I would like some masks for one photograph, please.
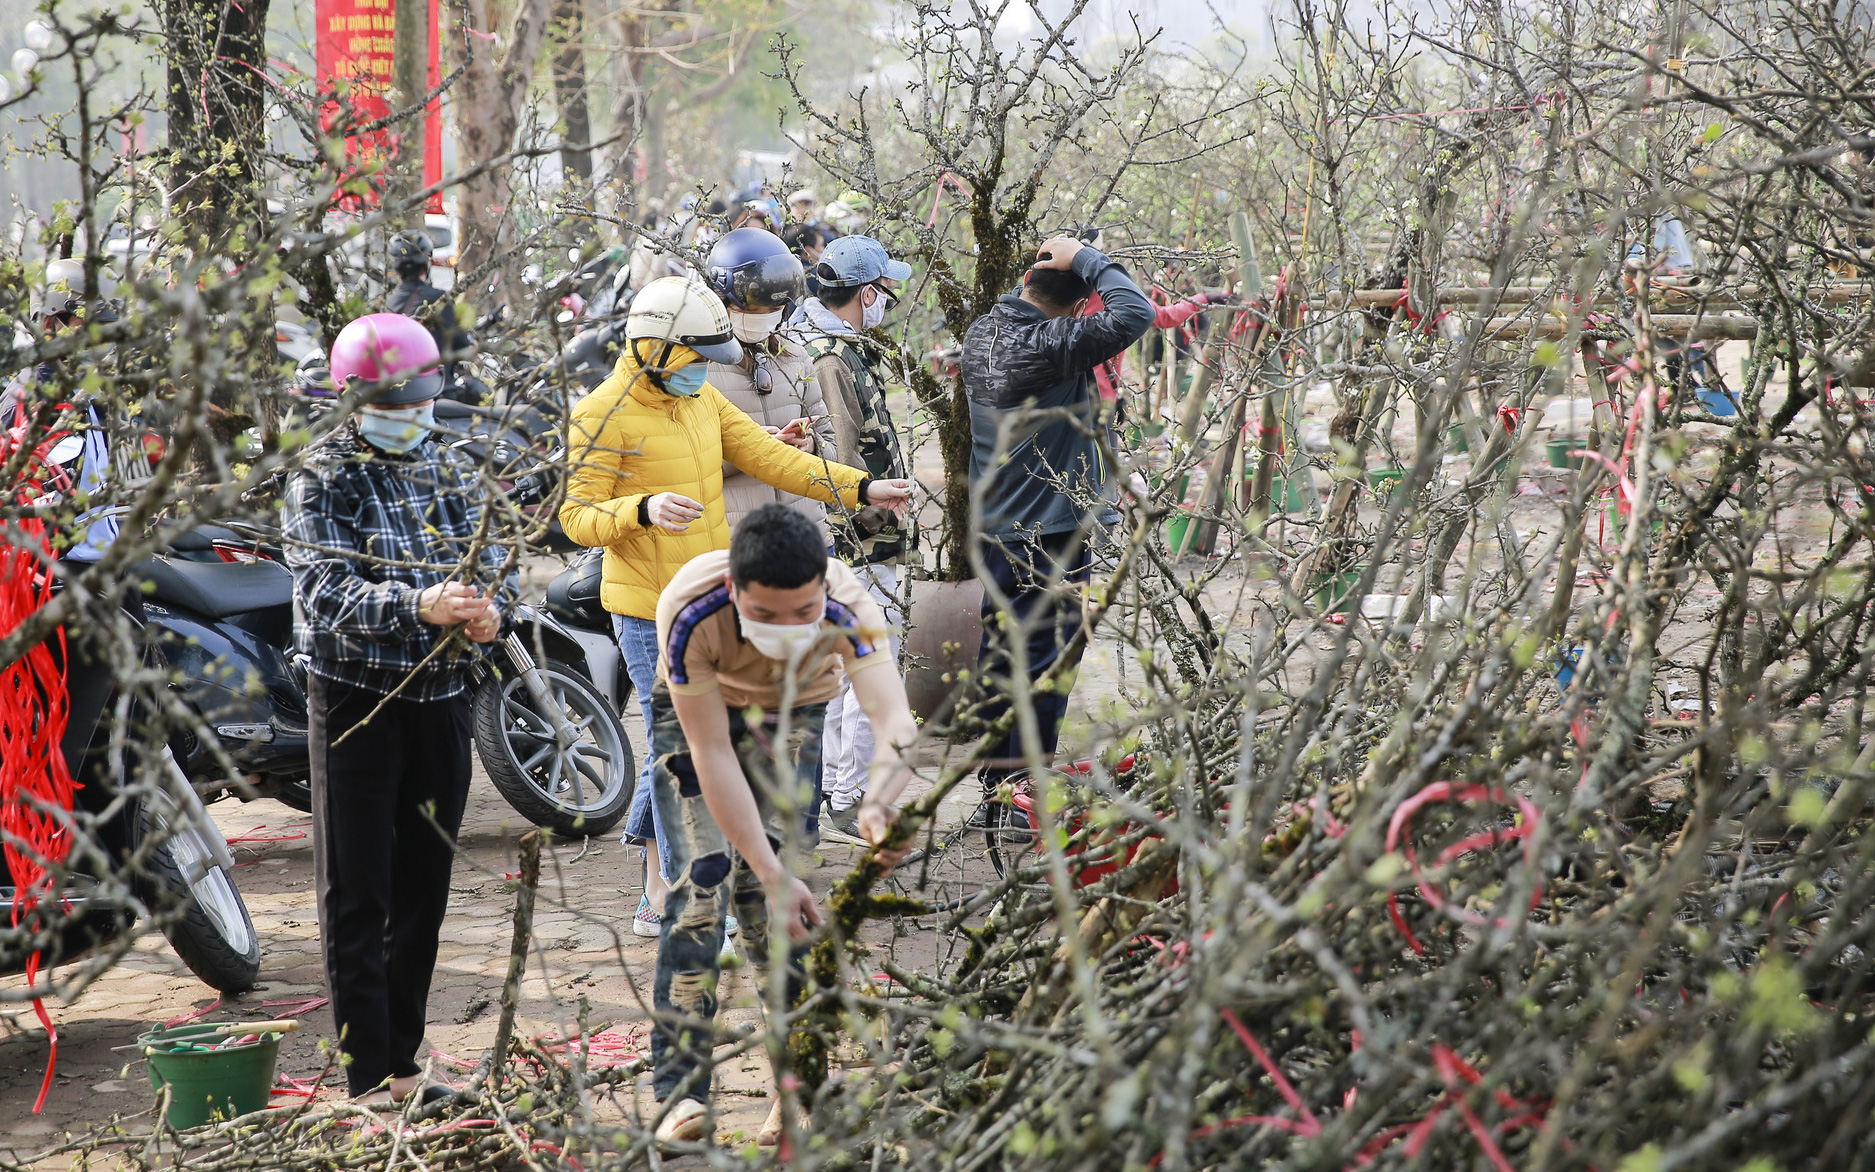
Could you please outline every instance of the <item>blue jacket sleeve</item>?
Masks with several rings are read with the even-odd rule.
[[[1091,370],[1141,338],[1153,326],[1155,309],[1149,300],[1121,266],[1093,248],[1083,247],[1072,262],[1073,270],[1091,282],[1103,300],[1103,310],[1088,316],[1053,318],[1037,328],[1035,339],[1040,358],[1055,366],[1064,379]]]
[[[314,471],[302,471],[289,482],[283,527],[288,567],[293,571],[295,599],[301,620],[316,629],[368,643],[403,643],[423,634],[424,624],[417,613],[420,592],[402,583],[370,581],[359,572],[359,562],[347,554],[363,554],[357,530],[327,478]]]

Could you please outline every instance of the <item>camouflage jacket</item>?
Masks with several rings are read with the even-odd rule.
[[[849,333],[817,335],[806,344],[821,395],[834,425],[838,461],[865,469],[873,479],[907,478],[910,472],[888,406],[871,339]],[[851,565],[907,563],[916,544],[915,524],[877,506],[867,506],[843,518],[838,509],[828,508],[828,520],[833,534],[835,553]]]

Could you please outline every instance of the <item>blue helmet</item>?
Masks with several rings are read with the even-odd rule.
[[[708,255],[705,267],[706,279],[729,307],[744,311],[760,313],[781,309],[806,297],[805,275],[800,261],[779,237],[765,229],[750,226],[731,231],[715,242]]]

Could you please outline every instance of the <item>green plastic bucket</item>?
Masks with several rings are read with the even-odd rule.
[[[203,1049],[226,1040],[213,1034],[223,1023],[209,1023],[154,1030],[139,1037],[136,1042],[147,1058],[153,1088],[160,1094],[166,1085],[171,1089],[166,1118],[169,1124],[179,1130],[200,1126],[218,1118],[229,1119],[267,1108],[274,1080],[281,1033],[266,1033],[254,1042]]]
[[[1547,461],[1550,467],[1558,469],[1579,469],[1583,467],[1586,457],[1568,455],[1571,451],[1586,450],[1587,441],[1577,438],[1550,439],[1546,444]]]
[[[1366,567],[1357,566],[1346,571],[1317,579],[1314,600],[1318,609],[1326,613],[1347,613],[1353,605],[1352,595]]]
[[[1186,512],[1179,512],[1166,521],[1166,539],[1169,552],[1175,555],[1183,552],[1188,531],[1194,520],[1193,514]]]
[[[1468,442],[1462,427],[1454,426],[1447,430],[1447,448],[1451,451],[1457,453],[1468,453]]]
[[[1403,482],[1404,469],[1398,468],[1370,469],[1366,475],[1369,486],[1375,497],[1385,500],[1398,493]]]

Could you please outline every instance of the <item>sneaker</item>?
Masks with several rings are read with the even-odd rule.
[[[1007,803],[984,799],[972,812],[963,824],[964,829],[974,831],[985,831],[1002,828],[1008,821],[1008,813],[1011,808]]]
[[[703,1138],[708,1126],[708,1112],[704,1104],[694,1099],[684,1098],[670,1108],[656,1128],[655,1137],[658,1143],[694,1142]]]
[[[733,937],[739,932],[739,921],[735,916],[731,915],[725,917],[725,937]]]
[[[850,845],[868,845],[860,833],[857,823],[857,806],[844,809],[835,808],[830,802],[826,807],[822,820],[822,832],[824,836],[836,842],[841,842]]]
[[[641,896],[641,900],[633,920],[632,929],[633,933],[641,937],[658,937],[661,932],[662,915],[652,909],[647,896]]]

